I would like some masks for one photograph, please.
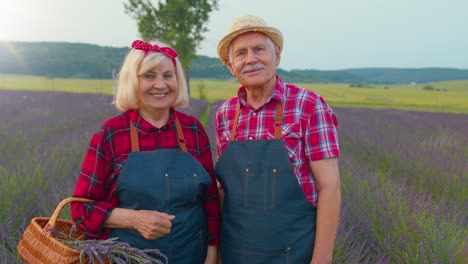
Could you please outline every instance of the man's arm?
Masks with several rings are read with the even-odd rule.
[[[217,252],[218,246],[214,245],[208,245],[207,251],[207,255],[204,264],[215,264],[217,263],[218,251]]]
[[[313,257],[310,264],[325,264],[332,263],[333,250],[335,242],[339,219],[341,204],[341,195],[339,171],[337,158],[330,158],[311,162],[310,161],[310,166],[315,179],[317,183],[318,191],[317,220],[316,236]]]

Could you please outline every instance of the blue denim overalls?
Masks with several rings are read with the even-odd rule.
[[[182,151],[167,149],[139,152],[138,131],[130,120],[130,129],[132,150],[117,180],[115,192],[118,198],[118,207],[139,210],[154,210],[175,215],[170,234],[155,240],[146,240],[137,231],[126,229],[114,229],[110,237],[117,237],[135,247],[143,249],[158,249],[167,256],[170,264],[203,263],[206,257],[207,243],[207,220],[202,197],[205,188],[211,185],[211,180],[207,172],[202,166],[192,155],[188,153],[180,123],[176,116],[175,121],[179,145]]]
[[[309,203],[299,185],[291,165],[287,151],[282,140],[283,106],[282,102],[277,102],[275,121],[275,140],[260,140],[234,141],[240,113],[240,105],[238,105],[231,135],[231,141],[215,166],[215,172],[223,187],[225,196],[222,212],[221,247],[222,264],[280,264],[289,263],[298,264],[309,263],[312,258],[313,249],[315,240],[316,216],[316,208]]]

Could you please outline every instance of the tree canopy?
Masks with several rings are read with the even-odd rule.
[[[197,58],[196,53],[196,49],[204,38],[203,33],[207,32],[207,24],[210,12],[217,9],[218,0],[174,0],[158,1],[154,6],[150,0],[130,0],[124,4],[126,13],[138,21],[138,29],[144,41],[148,41],[158,39],[170,45],[178,52],[180,61],[183,66],[186,75],[189,76],[189,70],[193,59]]]

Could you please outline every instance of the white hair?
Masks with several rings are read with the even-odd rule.
[[[269,45],[272,53],[273,59],[274,60],[276,60],[275,45],[272,39],[266,35],[265,35],[267,38],[267,45]],[[231,65],[232,65],[233,60],[232,51],[232,47],[231,43],[229,44],[228,53],[228,59]]]

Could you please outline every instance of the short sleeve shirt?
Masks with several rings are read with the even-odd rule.
[[[256,109],[246,103],[246,87],[240,87],[237,96],[225,101],[219,108],[216,114],[216,152],[218,160],[229,143],[237,105],[240,104],[240,113],[235,137],[236,141],[274,139],[274,118],[276,111],[276,102],[283,102],[284,119],[282,127],[282,138],[289,156],[290,162],[299,183],[308,201],[315,206],[317,205],[318,192],[317,185],[310,168],[310,162],[340,156],[337,127],[338,121],[336,116],[332,109],[320,95],[310,90],[298,87],[294,85],[285,83],[277,76],[274,92],[264,105]]]

